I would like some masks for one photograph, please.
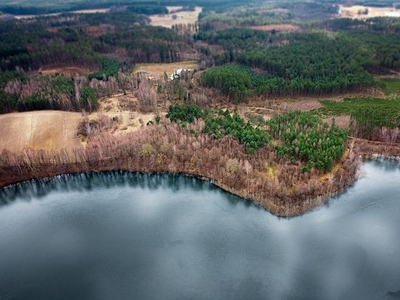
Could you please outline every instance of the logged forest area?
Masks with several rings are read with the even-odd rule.
[[[144,172],[181,173],[209,180],[226,190],[257,202],[275,214],[284,216],[297,215],[325,202],[332,195],[342,192],[357,179],[361,159],[379,155],[400,158],[400,17],[399,3],[386,0],[240,1],[144,1],[128,0],[115,2],[107,0],[93,2],[67,1],[42,2],[27,1],[2,1],[0,8],[0,186],[34,178],[41,178],[66,173],[112,170]]]

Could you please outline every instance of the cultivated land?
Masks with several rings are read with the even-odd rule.
[[[77,136],[78,123],[87,117],[91,120],[96,120],[99,116],[104,115],[118,120],[112,129],[112,134],[120,134],[138,130],[144,126],[155,117],[154,113],[146,114],[121,108],[119,104],[121,100],[129,99],[134,103],[138,102],[136,98],[132,96],[128,97],[122,94],[115,94],[110,97],[99,99],[100,107],[98,111],[83,117],[81,113],[57,111],[35,111],[31,112],[15,113],[0,115],[0,139],[2,142],[0,146],[0,152],[5,149],[17,153],[27,149],[53,151],[59,151],[64,148],[69,150],[86,146],[86,139]]]
[[[26,148],[37,150],[41,149],[48,150],[54,150],[58,151],[64,148],[70,150],[82,146],[76,135],[78,123],[82,118],[82,113],[55,111],[35,111],[33,112],[15,113],[0,115],[0,138],[1,142],[0,151],[7,149],[13,152],[19,152]]]
[[[161,26],[165,27],[170,28],[174,25],[179,24],[192,24],[197,22],[199,14],[203,11],[201,7],[196,7],[194,11],[177,11],[183,8],[180,6],[174,6],[172,7],[167,7],[169,12],[168,14],[160,15],[156,15],[150,16],[150,20],[151,20],[150,24],[156,26]]]

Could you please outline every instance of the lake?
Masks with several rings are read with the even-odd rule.
[[[23,299],[279,299],[400,299],[400,166],[398,162],[382,160],[366,162],[362,167],[360,179],[342,195],[335,197],[327,204],[301,216],[292,218],[279,218],[250,202],[229,194],[207,182],[178,175],[156,175],[116,172],[60,176],[47,180],[19,184],[0,191],[0,300]]]

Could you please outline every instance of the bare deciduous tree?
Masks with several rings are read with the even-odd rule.
[[[143,78],[140,82],[138,90],[136,94],[137,97],[139,102],[139,109],[143,112],[147,113],[148,112],[154,112],[156,108],[157,102],[157,95],[155,91],[153,89],[149,80]]]

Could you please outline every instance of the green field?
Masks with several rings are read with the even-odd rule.
[[[341,102],[325,100],[327,101],[320,101],[324,106],[317,111],[325,115],[351,115],[359,122],[364,120],[360,119],[368,119],[370,123],[376,126],[386,126],[392,128],[400,125],[399,123],[400,119],[400,98],[391,99],[371,98],[354,98],[348,99],[348,98]]]
[[[379,82],[382,87],[382,88],[387,95],[394,94],[400,94],[400,78],[383,78],[379,80]]]

